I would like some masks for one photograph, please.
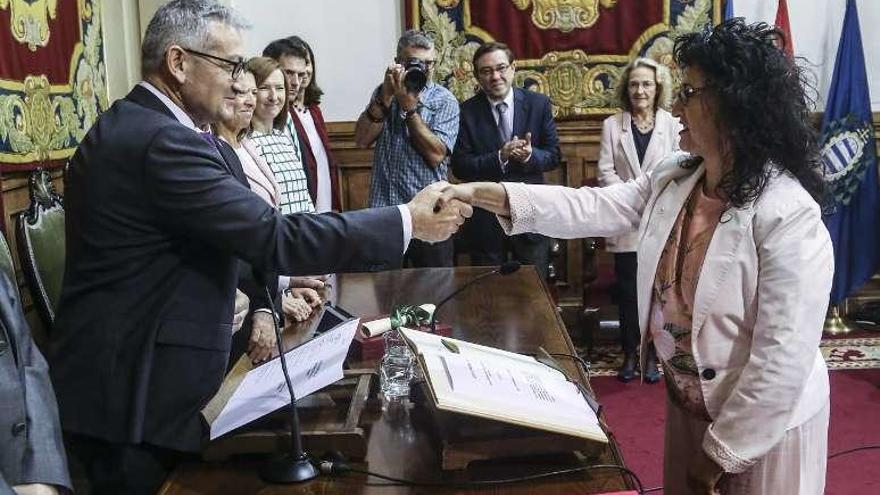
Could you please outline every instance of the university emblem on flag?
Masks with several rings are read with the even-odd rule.
[[[824,174],[829,191],[833,196],[833,207],[847,206],[858,189],[872,161],[870,153],[865,153],[871,137],[871,127],[869,123],[857,120],[853,115],[848,115],[844,118],[830,122],[821,143],[821,158]]]

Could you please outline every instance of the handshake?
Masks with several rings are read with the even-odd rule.
[[[460,187],[442,181],[427,186],[422,190],[406,205],[411,214],[413,231],[412,232],[413,237],[428,242],[439,242],[447,239],[473,214],[473,207],[469,204],[467,195],[456,194],[456,190]]]

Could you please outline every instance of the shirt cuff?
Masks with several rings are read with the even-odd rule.
[[[412,237],[412,219],[410,211],[406,205],[397,205],[401,216],[403,231],[403,252],[406,253]]]
[[[506,169],[508,162],[509,161],[503,161],[501,158],[501,152],[499,149],[498,154],[498,162],[499,162],[502,173],[506,173]]]
[[[757,460],[751,460],[743,458],[738,455],[720,439],[715,435],[711,424],[705,432],[702,443],[702,448],[707,455],[713,460],[727,473],[739,474],[745,472],[755,464]]]
[[[499,215],[496,216],[504,232],[509,236],[532,232],[536,232],[535,228],[537,223],[537,209],[530,195],[529,186],[522,183],[503,182],[501,183],[505,190],[507,195],[510,208],[510,216],[506,217]]]
[[[282,275],[278,277],[278,293],[281,294],[285,289],[289,288],[290,284],[291,277]]]

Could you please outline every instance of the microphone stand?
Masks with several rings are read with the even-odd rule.
[[[436,334],[436,316],[443,305],[470,286],[483,279],[496,274],[507,275],[516,271],[520,268],[521,264],[516,261],[509,261],[502,264],[498,267],[488,272],[479,275],[470,280],[444,298],[436,305],[429,321],[429,324],[432,334]]]
[[[272,313],[277,347],[284,377],[291,401],[289,405],[290,423],[290,452],[273,455],[261,469],[259,473],[262,479],[269,483],[296,483],[306,481],[317,477],[319,471],[310,461],[309,455],[303,449],[295,395],[290,378],[284,354],[282,339],[278,318],[273,308]],[[274,300],[267,285],[266,290],[269,302]]]

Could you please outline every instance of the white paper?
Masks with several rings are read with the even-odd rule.
[[[382,334],[391,329],[391,322],[390,317],[370,321],[364,323],[364,333],[366,337],[373,337]],[[419,306],[429,313],[429,319],[435,308],[435,304],[424,304]]]
[[[359,324],[359,318],[342,323],[337,327],[314,338],[285,354],[285,358],[296,398],[300,399],[343,378],[343,363]],[[283,374],[280,359],[276,358],[271,361],[248,372],[221,412],[211,425],[209,438],[212,440],[234,429],[244,425],[290,403],[290,398]]]

